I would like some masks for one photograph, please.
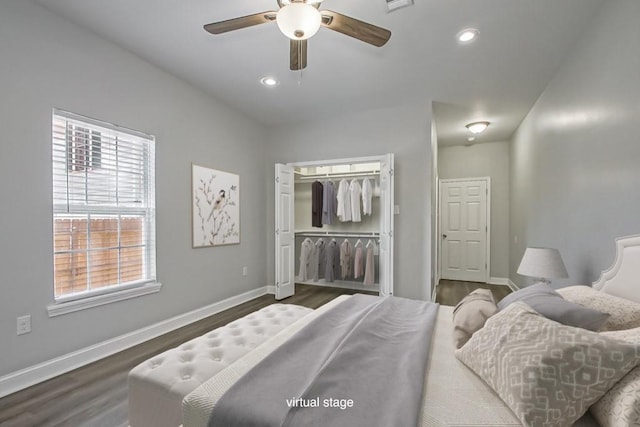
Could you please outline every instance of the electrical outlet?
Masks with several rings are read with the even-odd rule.
[[[242,269],[242,274],[243,276],[247,276],[248,274],[248,267],[246,266],[245,265]]]
[[[17,335],[19,335],[26,334],[31,332],[31,317],[30,315],[26,315],[17,318]]]

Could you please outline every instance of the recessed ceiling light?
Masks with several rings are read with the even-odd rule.
[[[279,85],[279,81],[276,79],[272,77],[263,77],[260,81],[263,86],[270,87],[275,87]]]
[[[477,134],[481,133],[489,126],[490,122],[484,121],[478,121],[480,122],[475,122],[467,124],[466,126],[469,131],[475,134]]]
[[[479,33],[478,29],[468,28],[459,32],[456,37],[459,43],[469,43],[473,41],[478,37]]]

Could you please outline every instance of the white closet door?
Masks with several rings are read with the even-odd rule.
[[[394,219],[394,155],[391,153],[385,155],[381,162],[380,177],[380,207],[381,211],[379,255],[379,270],[380,292],[380,296],[388,296],[393,295],[393,241]]]
[[[295,264],[294,259],[295,253],[294,214],[294,171],[292,166],[281,164],[275,164],[275,191],[276,199],[275,208],[275,234],[276,250],[275,259],[276,263],[275,272],[275,298],[279,300],[290,296],[295,293],[295,279],[294,274]]]

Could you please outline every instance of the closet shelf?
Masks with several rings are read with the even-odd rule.
[[[347,237],[370,238],[375,238],[380,236],[380,232],[359,232],[327,231],[318,231],[313,230],[309,231],[305,231],[295,232],[295,236],[316,237],[324,237],[328,236],[339,237]]]
[[[295,178],[295,182],[319,179],[322,178],[339,178],[362,177],[377,177],[381,174],[379,170],[374,170],[370,171],[338,172],[332,173],[328,172],[328,173],[315,174],[305,175],[297,171],[294,171],[294,174],[299,175]]]

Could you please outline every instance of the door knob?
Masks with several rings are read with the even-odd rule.
[[[442,234],[443,239],[446,239],[447,238],[447,234]]]

